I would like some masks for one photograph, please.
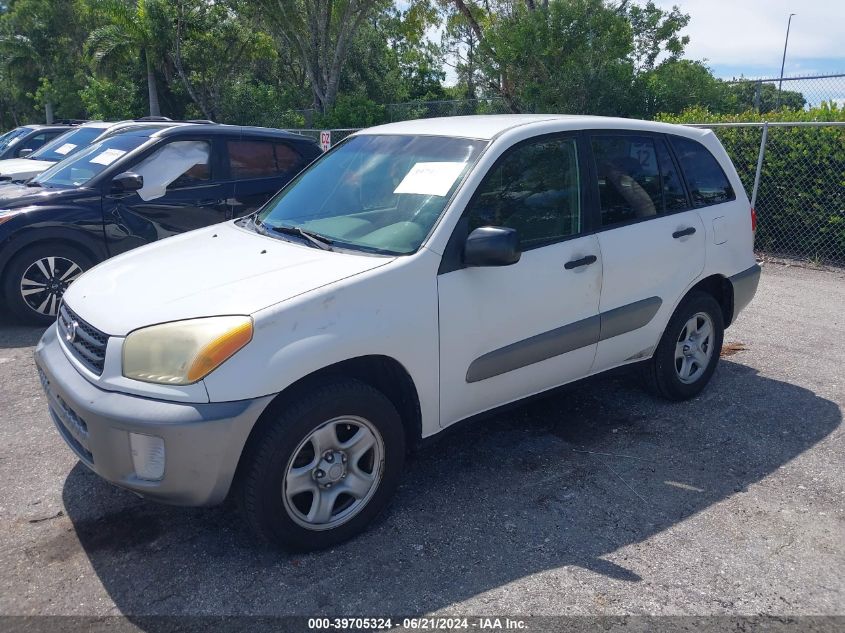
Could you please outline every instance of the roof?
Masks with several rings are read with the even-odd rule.
[[[313,139],[300,135],[291,133],[280,129],[251,126],[240,126],[212,123],[199,123],[175,122],[167,127],[150,132],[146,135],[163,138],[195,133],[199,131],[203,134],[217,135],[226,134],[236,134],[246,136],[257,136],[283,138],[303,142],[314,143]],[[128,130],[128,134],[133,133]]]
[[[401,134],[446,136],[489,140],[510,129],[525,126],[541,126],[547,123],[559,121],[561,130],[596,129],[621,129],[657,132],[679,132],[679,127],[685,135],[696,136],[705,135],[708,131],[662,123],[633,119],[580,115],[540,114],[511,114],[507,115],[474,115],[410,120],[382,125],[362,130],[355,134]]]

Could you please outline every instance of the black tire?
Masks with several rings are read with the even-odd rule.
[[[718,363],[724,335],[724,322],[720,305],[710,294],[694,290],[679,305],[669,321],[646,372],[647,384],[654,393],[670,400],[680,401],[692,398],[701,392],[710,380]],[[686,333],[686,323],[699,313],[705,314],[711,319],[713,332],[708,348],[712,350],[702,372],[691,382],[683,382],[679,374],[678,365],[684,361],[676,361],[676,347],[682,334]]]
[[[4,274],[3,291],[5,302],[10,312],[19,320],[32,325],[49,325],[55,321],[59,301],[68,285],[67,281],[60,278],[64,271],[63,267],[67,265],[71,281],[83,272],[91,268],[94,264],[90,257],[79,249],[63,244],[50,242],[26,247],[11,260]],[[21,289],[37,290],[38,286],[22,285],[27,274],[36,282],[48,284],[49,288],[41,292],[35,292],[24,297]],[[52,278],[46,276],[36,263],[54,258],[54,274]],[[43,311],[38,312],[44,299],[48,301]],[[75,265],[79,270],[72,268],[70,264]]]
[[[280,411],[270,409],[248,444],[239,476],[238,500],[241,510],[254,532],[265,540],[290,550],[307,551],[327,548],[359,534],[388,504],[400,479],[405,457],[405,436],[400,416],[389,399],[377,390],[357,380],[340,379],[335,382],[316,388],[296,398]],[[383,457],[380,468],[381,476],[369,498],[351,518],[336,527],[321,529],[303,527],[292,515],[283,498],[283,487],[289,464],[293,464],[306,438],[328,421],[341,416],[354,416],[366,419],[380,434],[383,444]]]

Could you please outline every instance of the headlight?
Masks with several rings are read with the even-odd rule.
[[[123,347],[123,375],[128,378],[155,383],[181,385],[197,382],[210,373],[252,340],[253,328],[252,318],[245,316],[221,316],[166,323],[136,330],[126,337]]]

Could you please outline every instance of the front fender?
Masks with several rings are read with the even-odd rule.
[[[228,401],[279,393],[295,382],[317,371],[343,361],[364,356],[377,355],[392,358],[405,368],[415,385],[420,401],[423,437],[439,431],[439,357],[436,270],[440,257],[426,251],[418,256],[372,270],[264,309],[253,315],[255,320],[254,338],[247,346],[205,379],[211,401]]]

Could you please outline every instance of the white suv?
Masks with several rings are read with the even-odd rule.
[[[362,530],[387,503],[399,480],[407,448],[457,422],[536,393],[625,364],[644,362],[656,392],[677,401],[695,396],[708,383],[718,361],[724,331],[755,293],[760,271],[753,254],[754,215],[733,165],[710,131],[633,120],[543,115],[516,115],[417,120],[376,127],[355,134],[314,162],[255,215],[163,240],[112,259],[87,272],[67,290],[59,318],[36,347],[37,362],[57,430],[85,464],[107,480],[150,498],[177,504],[213,504],[236,491],[247,518],[262,536],[291,547],[309,549],[332,545]]]

